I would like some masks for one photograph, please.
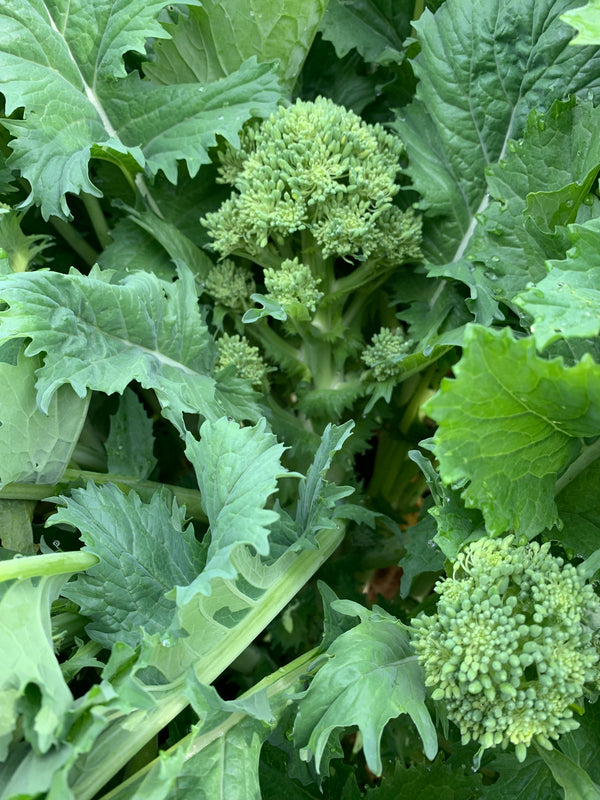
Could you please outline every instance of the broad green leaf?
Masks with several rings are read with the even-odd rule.
[[[272,66],[247,61],[233,75],[208,85],[186,84],[159,86],[142,81],[135,71],[127,75],[122,56],[127,51],[143,53],[147,37],[163,38],[167,35],[155,18],[167,4],[162,0],[124,0],[120,4],[107,0],[40,3],[36,0],[13,0],[0,10],[0,88],[6,100],[6,115],[23,106],[24,120],[4,120],[4,124],[16,138],[9,144],[13,152],[7,165],[20,171],[32,186],[29,201],[41,205],[43,216],[70,217],[65,193],[100,195],[88,176],[90,149],[99,147],[129,156],[152,176],[161,169],[170,180],[176,180],[177,161],[184,160],[192,176],[209,157],[206,149],[215,144],[217,134],[236,144],[240,127],[252,115],[264,116],[272,111],[281,93]]]
[[[570,43],[574,45],[596,45],[600,44],[600,0],[588,0],[586,5],[569,11],[562,15],[561,19],[578,30],[578,34]]]
[[[83,390],[80,397],[70,386],[60,386],[49,400],[44,410],[40,410],[36,402],[36,372],[43,367],[43,359],[39,356],[27,358],[20,348],[16,365],[0,361],[0,382],[2,389],[0,396],[0,483],[4,485],[14,482],[26,482],[42,484],[54,484],[60,480],[68,464],[85,420],[89,401],[89,393]]]
[[[398,621],[377,607],[371,611],[349,601],[337,601],[334,607],[346,614],[360,616],[361,620],[357,626],[339,636],[328,649],[329,659],[317,673],[306,693],[299,702],[299,709],[294,726],[294,739],[297,746],[303,748],[306,761],[314,757],[316,770],[321,772],[325,748],[333,732],[356,724],[362,733],[364,753],[368,767],[377,775],[381,775],[382,767],[379,749],[382,732],[387,722],[403,713],[408,713],[419,731],[427,757],[433,759],[437,751],[437,735],[425,704],[425,689],[422,675],[411,646],[408,634]]]
[[[520,294],[514,301],[534,319],[531,329],[540,351],[558,339],[576,337],[595,337],[600,331],[600,218],[596,218],[583,225],[570,225],[569,229],[573,247],[568,251],[566,260],[554,260],[547,262],[547,275],[534,287]]]
[[[141,480],[146,479],[156,464],[156,460],[153,455],[153,424],[140,401],[131,389],[127,388],[122,395],[117,412],[112,416],[109,435],[105,443],[108,461],[108,469],[110,473],[135,477]]]
[[[322,38],[333,42],[338,58],[342,58],[355,47],[365,61],[381,64],[401,63],[404,58],[404,40],[410,35],[412,6],[407,3],[399,3],[392,0],[329,0],[321,26]]]
[[[559,16],[576,4],[577,0],[543,0],[534,4],[515,0],[447,0],[434,15],[427,10],[415,24],[422,49],[412,63],[419,80],[415,101],[405,108],[396,127],[405,143],[410,161],[408,171],[430,218],[425,234],[424,246],[426,254],[433,263],[444,264],[462,257],[477,225],[476,214],[483,212],[488,204],[485,169],[505,155],[509,139],[520,137],[529,112],[534,108],[547,109],[553,101],[575,93],[586,97],[590,90],[596,97],[600,88],[600,57],[597,48],[569,48],[571,32]]]
[[[68,573],[60,575],[48,575],[0,582],[0,761],[4,761],[20,717],[26,738],[39,753],[47,753],[57,740],[60,724],[73,703],[73,697],[63,678],[52,644],[50,617],[50,607],[68,577]]]
[[[242,427],[230,420],[223,418],[214,423],[205,422],[200,429],[200,442],[188,434],[186,438],[186,455],[194,466],[203,500],[203,506],[209,521],[211,538],[204,570],[191,585],[177,591],[178,603],[183,604],[197,592],[209,595],[213,578],[235,579],[236,571],[230,559],[233,550],[248,544],[259,554],[265,556],[269,551],[269,527],[280,518],[277,512],[264,507],[269,498],[276,490],[278,477],[286,472],[280,460],[285,448],[277,442],[276,437],[265,429],[266,421],[262,419],[253,427]]]
[[[426,404],[426,411],[440,424],[433,440],[442,480],[447,484],[467,485],[461,493],[467,507],[481,509],[490,534],[499,534],[511,528],[530,537],[557,523],[558,517],[554,496],[556,477],[580,450],[579,437],[595,437],[600,430],[600,369],[590,357],[584,356],[580,363],[568,369],[560,359],[546,360],[537,357],[533,340],[527,338],[515,341],[510,330],[495,331],[472,325],[466,331],[464,355],[455,368],[455,380],[443,379],[439,392]]]
[[[594,783],[588,774],[577,764],[568,757],[555,748],[549,751],[536,745],[537,751],[551,771],[556,782],[563,788],[565,800],[600,800],[600,786]]]
[[[37,402],[43,412],[48,413],[55,393],[66,384],[70,384],[79,397],[85,397],[88,389],[122,393],[131,380],[138,380],[143,387],[154,389],[166,416],[182,431],[182,413],[201,413],[207,416],[219,416],[214,397],[214,380],[208,376],[212,365],[211,340],[198,308],[192,273],[183,267],[175,283],[161,281],[151,274],[139,272],[124,276],[116,284],[111,281],[113,273],[95,269],[86,277],[74,271],[67,275],[45,271],[0,277],[0,296],[10,307],[0,313],[0,343],[19,337],[29,337],[31,341],[25,351],[29,357],[45,352],[44,365],[36,371]]]
[[[187,585],[195,578],[202,566],[200,546],[196,541],[191,527],[184,528],[185,513],[174,501],[170,504],[157,492],[148,504],[143,504],[135,492],[125,495],[111,483],[101,488],[90,483],[86,489],[74,489],[50,520],[51,524],[67,524],[77,527],[84,542],[83,550],[98,555],[100,562],[65,588],[62,593],[79,604],[81,612],[93,620],[86,629],[91,638],[109,649],[118,640],[136,648],[143,634],[161,633],[171,626],[175,613],[175,602],[164,595],[176,585]]]
[[[254,55],[259,62],[278,61],[283,82],[291,89],[297,78],[329,0],[278,0],[266,4],[257,0],[204,0],[195,7],[191,7],[187,15],[180,15],[175,23],[168,23],[164,26],[171,39],[154,43],[155,61],[144,64],[144,74],[156,83],[166,84],[198,82],[202,84],[220,79],[236,71],[246,59]]]

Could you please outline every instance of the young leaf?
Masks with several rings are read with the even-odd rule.
[[[136,477],[142,480],[147,478],[156,463],[153,453],[153,423],[148,417],[144,408],[133,391],[127,387],[122,395],[117,412],[112,416],[109,435],[105,444],[107,453],[109,473]]]
[[[236,71],[245,60],[254,55],[261,62],[279,60],[282,81],[291,89],[298,75],[327,4],[327,0],[281,0],[277,3],[247,2],[243,0],[205,0],[199,7],[191,7],[186,16],[180,15],[175,24],[169,23],[163,25],[172,38],[154,43],[156,59],[144,65],[144,74],[156,83],[166,84],[198,82],[202,84],[217,80]]]
[[[354,491],[349,487],[339,487],[327,482],[325,478],[335,453],[341,449],[345,441],[351,434],[355,423],[351,420],[342,425],[338,426],[329,424],[324,431],[321,441],[313,462],[307,473],[306,480],[302,481],[299,488],[299,497],[296,515],[296,523],[299,531],[310,540],[314,538],[315,533],[325,527],[333,527],[329,511],[334,508],[336,502]]]
[[[175,614],[175,602],[164,595],[176,585],[186,585],[192,582],[202,567],[201,549],[190,526],[184,528],[185,510],[179,508],[174,500],[170,504],[158,492],[144,505],[134,491],[125,496],[115,485],[108,484],[101,488],[91,483],[84,489],[73,489],[70,497],[62,500],[63,506],[50,519],[51,524],[67,524],[77,527],[85,544],[82,549],[98,556],[101,562],[64,588],[63,594],[79,604],[83,614],[93,619],[86,629],[91,638],[110,649],[117,640],[136,648],[144,634],[162,633],[172,624]]]
[[[0,362],[0,383],[2,387],[0,398],[0,485],[16,482],[25,482],[54,484],[60,480],[68,464],[84,423],[89,402],[89,394],[84,390],[81,397],[69,386],[61,386],[53,395],[44,411],[38,408],[35,395],[36,373],[44,365],[41,356],[27,358],[20,348],[17,363]]]
[[[447,484],[470,482],[461,493],[467,507],[481,508],[489,533],[498,534],[512,528],[531,537],[558,521],[554,495],[556,476],[579,451],[578,437],[596,437],[600,426],[600,369],[590,357],[585,357],[575,366],[566,368],[561,359],[543,360],[536,355],[534,342],[530,339],[515,341],[509,328],[499,332],[478,326],[468,326],[462,359],[455,368],[456,380],[443,380],[439,392],[427,403],[426,410],[440,424],[433,440],[442,480]]]
[[[433,759],[437,751],[437,738],[434,727],[425,704],[425,689],[420,669],[410,643],[408,634],[393,617],[377,607],[371,611],[349,601],[338,601],[335,605],[336,609],[350,615],[360,615],[361,621],[357,626],[339,636],[327,650],[330,658],[317,673],[306,693],[299,702],[299,710],[294,726],[294,739],[298,747],[303,747],[306,760],[314,756],[316,771],[323,771],[323,752],[334,730],[357,724],[363,736],[363,746],[368,767],[377,775],[381,774],[382,766],[379,748],[383,728],[389,720],[403,713],[408,713],[419,731],[427,757]]]
[[[571,94],[597,94],[600,87],[600,57],[597,48],[569,48],[571,33],[559,17],[578,0],[546,0],[527,5],[515,0],[447,0],[434,15],[428,11],[415,23],[422,49],[412,63],[419,80],[415,99],[404,111],[396,126],[405,144],[410,161],[408,171],[431,217],[424,241],[425,254],[435,263],[443,264],[461,259],[477,224],[476,214],[482,212],[488,204],[485,177],[486,167],[504,156],[509,139],[519,137],[532,108],[547,109],[555,99],[562,99]]]
[[[39,753],[47,753],[57,740],[58,730],[64,716],[72,705],[73,697],[63,678],[52,644],[50,617],[50,606],[70,574],[66,573],[0,582],[0,762],[5,760],[20,715],[26,738]]]
[[[37,401],[42,411],[48,413],[52,398],[59,387],[69,383],[80,397],[85,397],[87,389],[121,393],[132,379],[136,379],[146,388],[154,389],[167,417],[181,430],[183,412],[201,413],[207,416],[220,416],[214,397],[214,380],[208,376],[212,365],[210,337],[199,311],[192,272],[182,267],[177,283],[167,283],[150,274],[138,272],[122,277],[118,283],[111,282],[112,273],[94,269],[87,277],[73,271],[67,275],[45,271],[0,277],[0,297],[11,307],[1,312],[0,343],[19,337],[29,337],[31,341],[25,352],[29,357],[45,352],[44,364],[36,373]]]
[[[276,490],[278,477],[286,472],[280,461],[285,448],[278,443],[275,436],[265,430],[266,422],[263,417],[256,426],[242,428],[235,422],[223,418],[214,423],[205,422],[200,429],[200,442],[188,434],[186,440],[186,454],[195,468],[204,508],[210,524],[210,541],[205,569],[190,586],[177,589],[178,603],[183,604],[197,592],[207,595],[211,593],[211,582],[216,576],[228,580],[236,578],[236,570],[229,560],[233,549],[250,544],[261,556],[269,553],[269,527],[280,518],[276,511],[265,508],[267,500]]]
[[[252,115],[266,115],[273,109],[281,93],[272,66],[246,62],[235,74],[207,86],[190,84],[165,87],[143,82],[135,72],[127,75],[122,57],[126,50],[143,53],[146,37],[165,38],[165,32],[155,19],[167,3],[163,0],[130,0],[117,4],[109,0],[98,0],[92,4],[77,0],[64,8],[59,4],[40,5],[32,0],[16,0],[3,7],[0,18],[0,88],[6,100],[6,115],[23,106],[24,120],[4,120],[4,124],[16,138],[10,145],[13,152],[8,165],[19,170],[31,185],[30,201],[41,205],[44,219],[53,214],[64,219],[70,217],[65,193],[101,195],[87,175],[91,147],[98,146],[131,156],[139,166],[154,176],[161,169],[170,180],[176,181],[177,160],[185,160],[191,175],[210,160],[206,149],[215,144],[217,134],[236,144],[239,127]]]
[[[515,300],[516,304],[533,317],[535,321],[531,327],[537,346],[541,350],[558,339],[576,337],[595,337],[600,331],[600,218],[595,218],[583,225],[570,225],[569,230],[573,246],[563,261],[554,260],[547,263],[548,275],[534,287],[520,294]]]

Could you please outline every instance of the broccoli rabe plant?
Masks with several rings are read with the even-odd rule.
[[[247,125],[241,135],[239,149],[227,144],[218,151],[220,180],[234,188],[231,197],[202,220],[212,240],[212,248],[230,264],[231,255],[241,259],[237,272],[231,272],[231,307],[245,278],[248,260],[254,264],[266,293],[252,296],[263,308],[259,311],[250,308],[241,320],[247,324],[245,334],[261,344],[268,360],[280,367],[291,381],[276,388],[287,406],[291,395],[296,398],[297,408],[311,416],[313,426],[319,418],[337,417],[368,389],[360,379],[360,354],[364,347],[369,304],[373,295],[394,269],[420,258],[421,219],[412,208],[399,205],[403,148],[401,141],[378,124],[368,124],[356,114],[321,96],[310,102],[300,100],[275,112],[265,122]]]
[[[437,798],[468,800],[599,800],[600,403],[600,52],[593,2],[580,12],[576,0],[396,0],[206,0],[181,4],[158,0],[0,0],[0,800],[278,800],[281,796],[361,800]]]
[[[459,727],[463,745],[473,740],[481,745],[480,753],[488,747],[514,745],[518,761],[524,761],[532,740],[547,749],[552,749],[552,740],[580,726],[573,712],[581,705],[587,687],[591,690],[600,678],[598,642],[593,639],[600,619],[600,601],[583,568],[579,569],[550,554],[550,543],[516,545],[513,535],[500,539],[481,539],[466,546],[452,566],[451,576],[435,585],[440,598],[434,615],[421,615],[412,620],[414,646],[434,700],[443,704],[451,721]]]

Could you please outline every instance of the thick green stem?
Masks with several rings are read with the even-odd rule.
[[[580,455],[571,464],[564,473],[557,481],[556,485],[555,496],[561,492],[596,460],[600,457],[600,438],[590,445],[583,445]]]
[[[267,698],[271,701],[272,711],[279,715],[290,702],[289,693],[306,674],[315,658],[319,653],[319,648],[314,648],[266,677],[239,698],[247,698],[260,691],[266,691]],[[214,741],[223,737],[247,716],[240,712],[231,713],[224,722],[202,735],[190,734],[166,751],[167,758],[178,750],[183,749],[186,753],[186,760],[199,753]],[[126,800],[145,778],[149,771],[156,768],[161,761],[156,757],[152,762],[148,763],[128,779],[107,794],[102,796],[101,800]],[[274,698],[279,699],[280,703],[273,703]],[[276,721],[272,722],[271,729],[275,727]]]
[[[157,706],[149,710],[141,710],[118,716],[98,737],[89,756],[84,755],[72,771],[73,779],[72,790],[76,800],[89,800],[159,731],[171,722],[189,703],[180,691],[185,677],[185,671],[179,680],[167,687],[157,687],[164,692],[157,699]],[[227,638],[216,651],[209,652],[194,663],[193,668],[198,680],[207,684],[212,683],[282,610],[302,587],[338,547],[344,537],[344,529],[341,525],[335,529],[321,531],[318,537],[318,549],[286,554],[281,559],[290,558],[288,564],[244,617],[243,623],[232,628]]]
[[[77,572],[91,567],[98,563],[99,558],[91,553],[78,551],[72,552],[63,552],[32,556],[17,557],[0,562],[0,582],[17,579],[21,580],[33,577],[57,575]]]
[[[149,501],[154,493],[164,488],[174,495],[179,505],[185,505],[189,516],[202,521],[206,521],[206,517],[202,508],[201,497],[199,491],[151,481],[141,481],[135,478],[107,473],[92,472],[83,470],[67,469],[60,483],[52,485],[20,483],[9,484],[0,491],[0,498],[7,499],[18,499],[45,500],[63,492],[67,489],[69,484],[77,484],[84,483],[90,480],[98,484],[112,483],[125,492],[133,490],[145,501]]]
[[[93,266],[97,262],[98,254],[94,248],[89,245],[71,224],[53,216],[49,221],[55,229],[67,243],[80,257],[89,267]]]
[[[260,320],[260,321],[247,326],[246,330],[249,335],[260,343],[273,359],[283,367],[288,372],[306,379],[307,367],[302,352],[284,339],[272,329],[266,320]]]
[[[98,240],[103,249],[112,243],[112,239],[109,227],[103,213],[98,199],[92,195],[84,192],[80,195],[89,217]]]

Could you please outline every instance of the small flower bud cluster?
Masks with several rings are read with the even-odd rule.
[[[513,536],[500,539],[482,539],[466,547],[455,562],[453,576],[436,585],[436,591],[440,596],[435,616],[418,616],[412,622],[414,647],[426,675],[426,685],[432,688],[432,698],[445,704],[449,719],[459,726],[464,744],[472,740],[479,742],[482,750],[496,746],[515,745],[517,758],[522,761],[532,740],[547,748],[552,746],[550,740],[578,727],[571,706],[581,701],[585,684],[598,678],[600,655],[594,643],[591,622],[600,612],[600,600],[580,570],[549,553],[550,544],[515,545]]]
[[[317,304],[324,294],[317,289],[320,280],[314,278],[309,267],[305,264],[299,262],[298,258],[284,260],[278,269],[264,268],[264,274],[265,286],[270,296],[294,317],[299,316],[293,312],[298,305],[311,313],[315,312]]]
[[[215,366],[217,371],[233,366],[238,377],[250,381],[254,385],[260,386],[267,371],[267,367],[264,362],[257,347],[251,345],[244,336],[224,334],[217,340],[218,356]]]
[[[370,345],[366,347],[361,357],[363,361],[372,371],[375,380],[382,381],[396,377],[402,372],[401,360],[409,351],[412,346],[412,341],[405,338],[404,333],[400,328],[393,331],[383,326],[379,333],[374,335]]]
[[[216,302],[231,310],[241,312],[245,311],[250,305],[249,297],[256,289],[253,277],[249,269],[235,264],[232,259],[225,259],[214,266],[210,271],[205,281],[204,288],[213,298]]]
[[[400,187],[396,182],[400,172],[403,147],[400,140],[385,131],[379,124],[369,125],[352,112],[320,96],[313,102],[298,101],[289,107],[280,109],[261,125],[247,128],[241,136],[241,149],[235,151],[229,144],[221,155],[220,180],[232,184],[237,191],[216,212],[210,213],[202,220],[213,239],[215,249],[224,255],[234,252],[254,255],[271,241],[280,243],[296,231],[310,231],[326,257],[337,256],[365,259],[373,255],[399,263],[420,257],[421,221],[412,210],[404,212],[392,203]]]

